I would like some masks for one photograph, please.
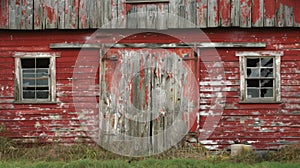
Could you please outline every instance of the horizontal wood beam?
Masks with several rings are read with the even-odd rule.
[[[262,48],[266,47],[266,43],[258,42],[204,42],[202,43],[170,43],[166,44],[152,43],[124,43],[108,44],[104,44],[102,45],[106,48],[191,48],[195,47],[200,48],[234,48],[239,47],[244,48],[242,47],[251,48]],[[50,49],[54,49],[65,48],[65,49],[72,48],[101,48],[102,44],[91,44],[71,43],[54,43],[50,44]]]
[[[167,3],[170,1],[168,0],[126,0],[126,3]]]

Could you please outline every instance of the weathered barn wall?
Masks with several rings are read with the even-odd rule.
[[[157,1],[134,3],[124,0],[29,0],[0,0],[0,28],[5,29],[24,29],[28,30],[37,29],[77,29],[100,28],[143,28],[156,29],[179,28],[189,28],[198,27],[202,28],[211,27],[283,27],[299,27],[300,23],[300,13],[297,9],[300,4],[298,0],[181,0]],[[182,19],[175,18],[174,15],[182,17]]]
[[[273,148],[283,144],[299,142],[300,112],[299,102],[300,98],[298,91],[300,86],[299,65],[300,59],[299,30],[295,28],[283,28],[279,29],[267,28],[240,29],[236,28],[224,29],[206,29],[205,32],[213,42],[266,42],[266,48],[218,48],[217,51],[222,60],[225,71],[226,81],[212,82],[207,73],[218,72],[218,68],[214,68],[212,72],[208,72],[208,66],[213,66],[218,57],[212,49],[201,49],[200,57],[206,57],[200,64],[199,76],[200,102],[200,132],[207,116],[211,114],[209,110],[212,100],[217,92],[222,92],[224,96],[225,106],[221,120],[216,129],[207,141],[202,141],[202,143],[225,146],[236,140],[252,142],[257,148]],[[4,135],[24,141],[47,141],[74,142],[78,140],[86,139],[86,134],[81,126],[80,121],[92,128],[91,131],[97,131],[97,122],[82,121],[81,116],[87,115],[98,119],[98,96],[99,72],[90,71],[97,66],[99,61],[97,57],[99,53],[98,49],[89,49],[84,51],[85,61],[86,66],[76,67],[76,60],[80,49],[49,49],[49,43],[67,43],[76,42],[83,43],[94,32],[90,30],[66,31],[48,30],[43,32],[11,31],[0,31],[0,123],[5,125],[7,130]],[[281,81],[282,103],[276,104],[241,104],[239,96],[240,79],[239,60],[235,55],[237,51],[284,51],[284,56],[281,57]],[[13,55],[15,51],[22,52],[56,52],[61,56],[56,58],[57,104],[14,104],[14,60]],[[176,42],[164,37],[158,38],[156,34],[142,34],[130,37],[122,41],[128,43],[149,42],[153,43],[157,42],[164,43]],[[83,97],[75,92],[81,92],[71,87],[75,80],[73,76],[74,68],[78,68],[87,79],[95,79],[94,83],[82,81],[87,86],[80,89],[87,91],[89,96]],[[99,36],[103,42],[113,42],[114,37],[122,37],[126,34],[130,34],[130,30],[123,31],[109,30],[102,30]],[[196,31],[171,30],[187,42],[202,42],[197,38]],[[80,104],[75,108],[74,103]],[[87,105],[91,107],[86,110]]]

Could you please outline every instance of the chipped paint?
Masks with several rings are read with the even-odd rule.
[[[0,4],[0,28],[5,29],[26,29],[30,30],[51,29],[76,29],[99,28],[128,28],[155,29],[178,28],[192,28],[199,27],[203,28],[212,27],[228,27],[232,26],[245,27],[281,27],[283,26],[300,27],[300,15],[299,10],[296,10],[300,3],[294,0],[199,0],[188,0],[183,1],[171,0],[167,3],[163,2],[151,3],[144,2],[138,3],[130,3],[122,1],[88,1],[70,0],[60,1],[56,0],[48,1],[41,1],[33,2],[29,0],[9,2],[8,0],[2,0]],[[180,16],[188,21],[183,23],[180,19],[173,19],[164,14],[169,13]],[[161,15],[156,14],[161,12]]]

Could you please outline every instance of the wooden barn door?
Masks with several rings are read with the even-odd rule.
[[[180,119],[187,126],[193,125],[190,120],[190,115],[194,109],[196,101],[191,100],[194,96],[198,96],[198,93],[194,93],[193,87],[199,87],[192,84],[194,82],[195,76],[197,57],[195,57],[193,50],[184,48],[170,49],[145,49],[128,48],[122,49],[112,48],[106,50],[101,62],[100,73],[100,100],[99,104],[100,114],[99,126],[101,131],[100,135],[101,142],[110,143],[116,143],[113,147],[118,147],[120,141],[130,141],[131,137],[147,137],[143,144],[139,143],[134,145],[139,145],[146,150],[158,150],[163,148],[169,144],[174,144],[177,139],[169,136],[184,136],[179,134],[184,134],[184,130],[175,130],[174,134],[170,134],[166,133],[170,127],[174,127],[174,121]],[[162,136],[154,136],[159,134]]]

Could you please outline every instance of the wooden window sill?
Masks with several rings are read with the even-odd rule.
[[[279,101],[266,101],[260,100],[262,101],[240,101],[239,104],[280,104],[283,102]]]
[[[46,101],[15,101],[12,103],[17,104],[58,104],[58,102]]]

